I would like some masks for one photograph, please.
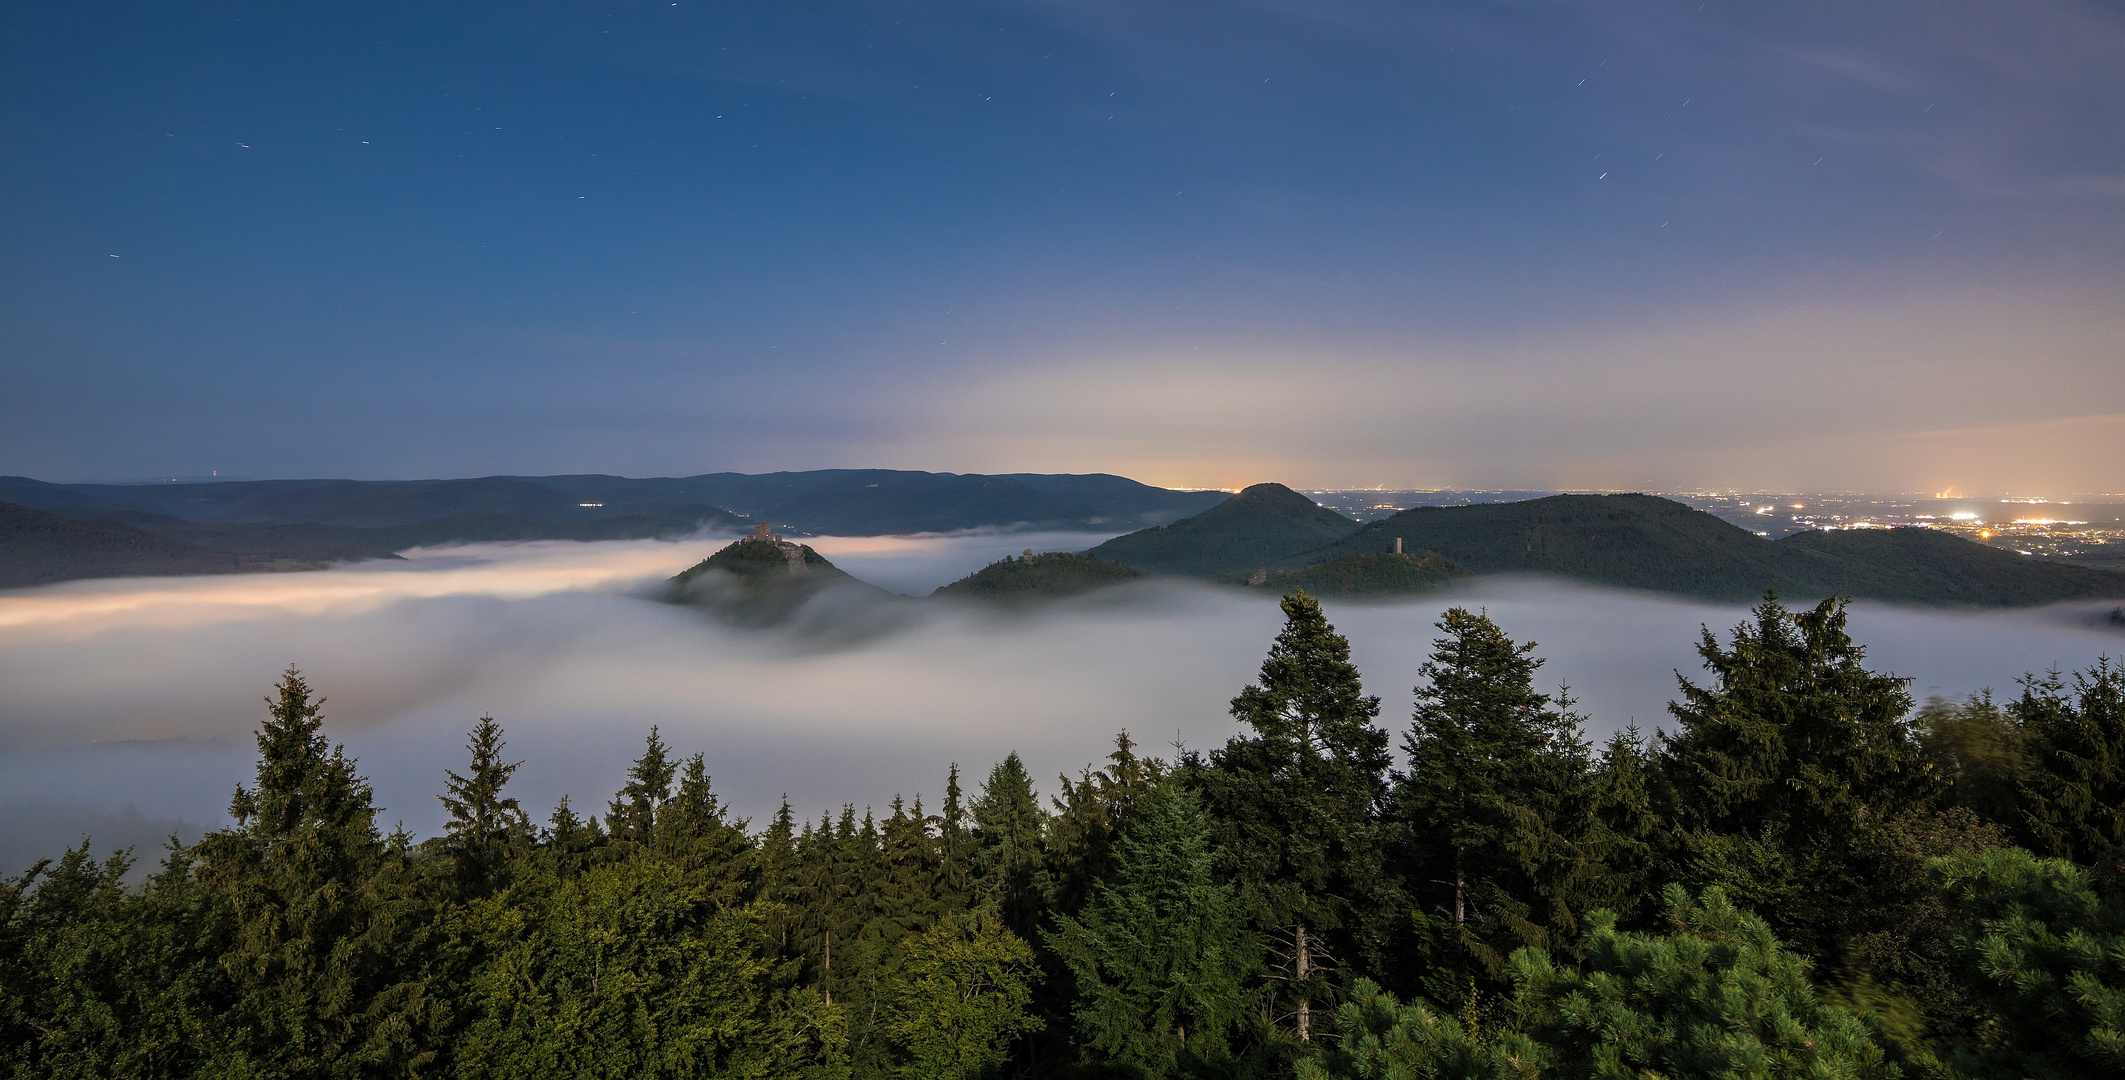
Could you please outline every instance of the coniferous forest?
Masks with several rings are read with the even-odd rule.
[[[1700,641],[1704,670],[1679,684],[1667,730],[1590,742],[1568,696],[1545,694],[1535,650],[1478,612],[1446,611],[1408,717],[1384,713],[1315,600],[1295,591],[1256,682],[1238,690],[1224,746],[1157,758],[1122,733],[1101,765],[1045,784],[1012,756],[977,773],[939,762],[943,801],[745,821],[719,803],[704,751],[667,746],[654,728],[609,802],[531,809],[512,796],[505,729],[488,717],[471,728],[465,761],[438,778],[450,824],[433,839],[383,831],[360,765],[332,743],[313,687],[291,669],[268,699],[255,778],[232,798],[229,825],[168,851],[136,887],[131,853],[97,857],[89,841],[0,886],[0,1057],[12,1077],[785,1077],[830,1080],[1184,1076],[1359,1080],[1471,1077],[2067,1078],[2125,1075],[2125,671],[2111,664],[2028,677],[2014,694],[1916,704],[1904,680],[1869,668],[1838,599],[1795,611],[1768,597],[1743,625]]]

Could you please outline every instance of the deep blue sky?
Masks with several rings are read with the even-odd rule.
[[[832,466],[1120,472],[1174,484],[1919,487],[2054,493],[2125,488],[2125,11],[2106,4],[733,4],[729,3],[0,4],[0,471],[64,480],[184,474],[411,476],[598,471],[639,475]]]

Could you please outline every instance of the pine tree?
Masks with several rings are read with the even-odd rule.
[[[1043,938],[1074,975],[1076,999],[1072,1006],[1079,1052],[1093,1063],[1119,1065],[1153,1075],[1173,1075],[1185,1059],[1214,1060],[1227,1055],[1227,1035],[1249,1005],[1246,978],[1256,963],[1230,886],[1215,882],[1207,828],[1198,799],[1184,788],[1170,784],[1143,799],[1136,818],[1118,840],[1113,877],[1094,884],[1092,897],[1080,917],[1060,916]]]
[[[2125,1073],[2125,893],[2118,890],[2114,867],[2095,873],[2060,858],[2041,858],[2021,848],[1999,848],[1935,861],[1934,870],[1966,915],[1957,952],[1965,964],[1965,978],[1998,1016],[1989,1039],[1965,1038],[1959,1064],[1963,1075],[2047,1078],[2115,1077]]]
[[[453,856],[459,889],[479,891],[501,884],[499,877],[514,848],[529,841],[530,824],[517,799],[501,795],[504,787],[522,762],[504,763],[502,729],[491,716],[482,716],[470,734],[466,745],[471,757],[469,776],[446,770],[446,793],[438,797],[451,816],[445,825],[445,848]]]
[[[950,911],[964,910],[972,901],[975,841],[960,784],[957,764],[953,763],[949,770],[944,799],[932,824],[936,830],[939,861],[936,891],[942,909]]]
[[[1123,829],[1134,819],[1139,803],[1158,787],[1166,772],[1164,762],[1135,755],[1136,744],[1126,730],[1117,734],[1115,750],[1108,755],[1108,764],[1098,771],[1086,768],[1077,782],[1059,775],[1060,794],[1051,800],[1054,811],[1048,828],[1048,909],[1061,913],[1073,913],[1081,907],[1095,882],[1109,876],[1113,869],[1113,848]]]
[[[2085,673],[2075,673],[2071,693],[2057,673],[2025,680],[2023,696],[2012,706],[2026,753],[2018,787],[2023,812],[2019,830],[2034,850],[2084,865],[2125,858],[2125,669],[2103,657]]]
[[[322,735],[319,704],[293,667],[286,671],[257,740],[260,754],[255,787],[238,789],[230,805],[234,826],[207,834],[199,846],[199,877],[228,913],[234,935],[221,959],[235,989],[222,1055],[236,1068],[291,1075],[338,1075],[365,1063],[415,1060],[423,1053],[413,1042],[440,1023],[440,1004],[426,998],[417,971],[399,971],[397,964],[416,960],[419,951],[405,937],[423,924],[416,905],[404,892],[406,851],[378,834],[370,787],[347,756]]]
[[[1754,610],[1754,620],[1735,628],[1731,647],[1723,648],[1707,629],[1698,650],[1715,679],[1705,687],[1681,680],[1682,701],[1669,705],[1682,731],[1663,740],[1657,769],[1661,802],[1679,837],[1678,874],[1724,888],[1739,902],[1766,913],[1784,938],[1810,956],[1837,957],[1858,911],[1828,885],[1845,880],[1864,832],[1910,813],[1928,811],[1947,785],[1927,760],[1906,718],[1912,707],[1906,680],[1867,670],[1863,650],[1847,636],[1844,598],[1828,599],[1809,611],[1790,613],[1769,596]]]
[[[712,789],[703,754],[695,753],[678,766],[680,776],[677,791],[657,810],[654,847],[659,856],[686,871],[692,881],[710,883],[719,902],[735,904],[751,896],[757,888],[758,872],[745,818],[732,820]]]
[[[1668,886],[1663,933],[1619,932],[1611,912],[1590,915],[1585,967],[1558,964],[1550,954],[1533,946],[1515,950],[1508,965],[1513,991],[1503,1015],[1474,1023],[1438,1014],[1422,1002],[1403,1005],[1365,979],[1336,1017],[1341,1039],[1330,1054],[1298,1062],[1297,1080],[1373,1080],[1377,1078],[1455,1077],[1470,1080],[1524,1080],[1535,1077],[1749,1077],[1775,1080],[1836,1077],[1851,1080],[1896,1080],[1899,1073],[1858,1017],[1822,1001],[1810,983],[1805,959],[1784,948],[1761,919],[1737,908],[1715,887],[1694,898],[1679,886]]]
[[[969,1080],[990,1074],[1006,1060],[1011,1041],[1042,1026],[1026,1009],[1041,977],[1031,946],[992,919],[979,914],[947,918],[909,943],[907,960],[887,979],[883,991],[883,1028],[905,1052],[906,1064],[896,1071],[909,1080]]]
[[[1226,877],[1237,884],[1251,925],[1279,940],[1282,999],[1300,1042],[1310,1040],[1313,1004],[1326,993],[1330,964],[1358,949],[1357,925],[1376,902],[1382,879],[1377,817],[1385,790],[1388,734],[1373,726],[1380,700],[1364,694],[1345,639],[1336,633],[1313,598],[1298,590],[1281,602],[1287,621],[1262,666],[1259,680],[1233,700],[1230,712],[1255,733],[1233,738],[1205,762],[1184,762],[1185,778],[1203,797]]]
[[[609,806],[605,829],[615,842],[633,846],[653,843],[658,813],[671,796],[671,786],[679,765],[670,759],[668,747],[662,741],[657,727],[653,725],[646,741],[644,753],[630,767],[627,782]]]
[[[558,876],[565,878],[585,868],[593,861],[606,838],[595,814],[587,819],[577,815],[572,809],[569,796],[563,794],[550,818],[545,843],[540,851],[543,860],[553,865]]]
[[[1532,685],[1542,661],[1532,656],[1534,643],[1518,644],[1486,616],[1455,607],[1444,614],[1433,654],[1421,668],[1412,726],[1403,743],[1410,759],[1409,773],[1397,778],[1394,800],[1419,904],[1418,924],[1432,941],[1458,943],[1459,949],[1434,953],[1433,994],[1443,997],[1450,991],[1442,976],[1463,987],[1471,975],[1496,976],[1512,948],[1569,939],[1602,890],[1593,850],[1593,793],[1587,779],[1591,764],[1575,715]],[[1451,954],[1461,949],[1478,964],[1471,969]]]
[[[973,860],[980,907],[1022,938],[1034,933],[1042,912],[1044,896],[1044,855],[1043,834],[1046,821],[1026,769],[1014,751],[993,768],[972,810],[976,847]]]

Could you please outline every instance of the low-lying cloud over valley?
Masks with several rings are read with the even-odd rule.
[[[1099,759],[1124,727],[1156,751],[1217,746],[1235,730],[1225,705],[1254,675],[1281,617],[1264,595],[1167,582],[1130,586],[1029,613],[906,601],[864,635],[742,630],[654,599],[657,582],[712,552],[720,540],[475,545],[409,553],[410,559],[312,573],[83,582],[0,595],[0,874],[95,832],[98,849],[220,823],[233,788],[249,780],[263,695],[291,662],[325,695],[326,733],[359,757],[390,822],[424,835],[440,827],[442,770],[460,766],[465,729],[482,713],[499,718],[523,767],[510,789],[542,820],[564,793],[581,809],[603,809],[652,723],[679,752],[705,752],[717,790],[741,813],[762,822],[784,794],[810,818],[846,803],[882,808],[897,792],[934,806],[955,759],[969,788],[1001,756],[1015,748],[1052,793],[1054,775]],[[1699,625],[1721,632],[1744,617],[1745,608],[1542,582],[1493,580],[1393,603],[1328,605],[1392,731],[1405,727],[1410,690],[1445,606],[1483,607],[1516,638],[1541,642],[1544,684],[1569,683],[1596,736],[1634,722],[1647,729],[1663,724],[1676,670],[1695,677]],[[1961,613],[1856,604],[1851,625],[1876,667],[1912,677],[1918,697],[2011,688],[2024,671],[2082,667],[2125,641],[2089,609]],[[971,534],[939,537],[816,539],[813,546],[857,577],[914,596],[1017,550],[1084,550],[1105,537],[1095,534]],[[803,625],[832,624],[826,610]]]

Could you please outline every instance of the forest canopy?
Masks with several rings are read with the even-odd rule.
[[[523,807],[502,722],[477,718],[462,761],[438,778],[449,824],[434,838],[384,830],[361,767],[330,739],[317,691],[292,667],[267,697],[254,779],[233,794],[228,823],[189,846],[172,841],[142,884],[129,885],[134,852],[96,854],[89,840],[0,885],[0,1068],[17,1077],[789,1077],[830,1080],[1064,1076],[1349,1078],[1642,1076],[2079,1078],[2125,1074],[2125,670],[2103,658],[2081,672],[2031,674],[2012,696],[1914,702],[1907,681],[1869,667],[1837,597],[1796,611],[1767,596],[1746,623],[1698,642],[1703,674],[1680,682],[1668,731],[1592,740],[1569,693],[1543,687],[1539,651],[1480,612],[1446,610],[1406,715],[1385,715],[1316,599],[1294,590],[1257,676],[1229,702],[1235,728],[1223,746],[1152,757],[1125,731],[1101,763],[1041,784],[1014,753],[971,777],[942,762],[943,800],[801,815],[787,803],[760,825],[735,815],[713,789],[710,750],[668,746],[655,727],[603,806]]]

